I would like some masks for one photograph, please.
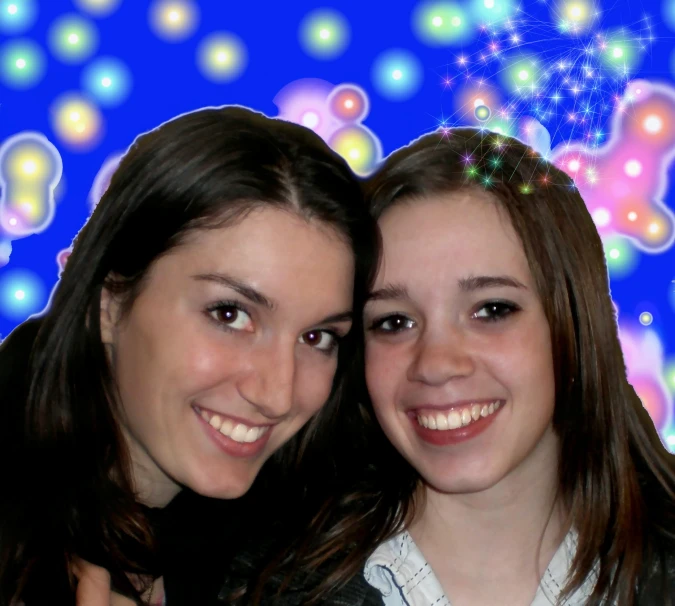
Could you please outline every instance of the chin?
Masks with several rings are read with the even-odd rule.
[[[193,477],[191,482],[187,483],[188,488],[202,496],[210,498],[227,500],[239,498],[246,494],[251,487],[257,474],[252,470],[250,474],[237,473],[223,470],[214,477],[210,476]]]
[[[448,494],[467,494],[478,493],[489,489],[498,483],[501,478],[493,472],[491,473],[474,474],[468,473],[449,473],[446,470],[445,473],[428,473],[422,472],[421,474],[426,484],[436,492]]]

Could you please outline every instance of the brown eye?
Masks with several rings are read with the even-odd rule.
[[[324,330],[313,330],[302,334],[299,340],[302,343],[323,351],[330,351],[335,347],[337,340],[334,334]]]
[[[405,316],[398,314],[394,314],[375,321],[371,327],[372,330],[384,333],[398,333],[404,330],[412,328],[415,326],[415,322]]]
[[[252,321],[248,313],[241,309],[233,305],[220,305],[211,309],[210,313],[214,320],[233,330],[251,330]]]

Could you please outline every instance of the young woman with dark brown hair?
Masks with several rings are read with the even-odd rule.
[[[285,491],[243,517],[230,517],[222,510],[204,509],[183,522],[218,535],[220,528],[264,525],[266,511],[276,515],[286,496],[297,510],[314,488],[301,482],[316,475],[330,483],[331,469],[322,453],[331,441],[332,422],[341,403],[344,374],[354,355],[353,309],[358,317],[377,253],[374,223],[365,208],[358,182],[344,161],[310,130],[237,107],[203,109],[179,117],[138,138],[126,154],[91,218],[76,238],[73,251],[44,315],[15,330],[0,347],[0,482],[0,606],[74,605],[79,561],[94,563],[109,573],[114,589],[141,603],[162,604],[167,542],[176,532],[179,520],[161,515],[184,488],[213,499],[234,499],[246,493],[266,461],[265,472]],[[166,593],[172,599],[169,574]]]

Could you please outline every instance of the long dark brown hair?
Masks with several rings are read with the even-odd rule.
[[[665,571],[666,556],[675,546],[675,458],[665,450],[653,423],[627,378],[601,239],[584,202],[570,177],[516,139],[471,128],[458,128],[431,133],[390,155],[365,185],[368,206],[376,219],[398,204],[472,187],[489,191],[508,214],[524,248],[550,327],[555,373],[556,403],[552,425],[560,439],[559,492],[578,536],[578,547],[561,600],[580,586],[597,564],[598,578],[590,603],[633,604],[645,580],[655,571]],[[357,375],[354,385],[360,402],[361,420],[350,427],[349,443],[361,448],[361,469],[355,464],[351,473],[359,482],[324,502],[297,549],[290,550],[284,563],[292,570],[315,568],[332,560],[333,566],[313,595],[320,604],[320,595],[362,573],[363,562],[377,545],[404,529],[414,516],[420,476],[386,439],[376,420],[366,392],[363,374]],[[670,604],[671,597],[664,588],[662,604]]]
[[[135,499],[129,454],[117,423],[119,403],[114,378],[101,342],[100,325],[101,292],[105,286],[124,296],[125,310],[131,308],[154,261],[182,243],[188,234],[228,225],[253,208],[270,206],[289,210],[334,228],[352,248],[356,264],[355,311],[359,315],[377,258],[376,224],[366,211],[360,185],[345,161],[310,130],[239,107],[209,108],[182,115],[139,137],[126,153],[90,219],[76,237],[70,257],[41,322],[28,367],[29,393],[11,402],[1,394],[5,423],[0,429],[2,494],[0,505],[0,606],[22,601],[29,604],[46,590],[52,604],[73,604],[72,558],[77,555],[109,569],[115,587],[138,598],[140,594],[129,582],[127,573],[147,574],[155,546],[148,519]],[[289,471],[298,480],[288,488],[308,492],[301,480],[313,475],[302,470],[303,455],[311,454],[306,465],[318,465],[323,441],[340,406],[345,370],[352,361],[358,339],[348,337],[341,345],[332,395],[323,410],[269,462],[278,477]]]

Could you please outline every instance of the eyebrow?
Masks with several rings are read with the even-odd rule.
[[[196,280],[201,281],[214,282],[232,289],[255,304],[263,306],[273,312],[277,307],[276,303],[249,285],[240,280],[228,275],[219,273],[209,273],[207,274],[200,274],[192,276]]]
[[[472,292],[478,290],[496,287],[507,287],[521,289],[528,289],[525,285],[513,277],[500,275],[502,276],[472,276],[459,279],[459,288],[464,292]],[[411,298],[406,287],[400,284],[391,284],[371,292],[367,297],[367,301],[396,300],[406,300],[410,302]]]
[[[214,282],[232,289],[253,303],[260,305],[271,311],[275,311],[278,307],[277,303],[264,295],[254,288],[242,281],[226,274],[215,273],[192,275],[195,280],[201,281]],[[346,311],[337,313],[328,316],[316,324],[322,324],[348,322],[353,321],[353,313],[350,309]]]

